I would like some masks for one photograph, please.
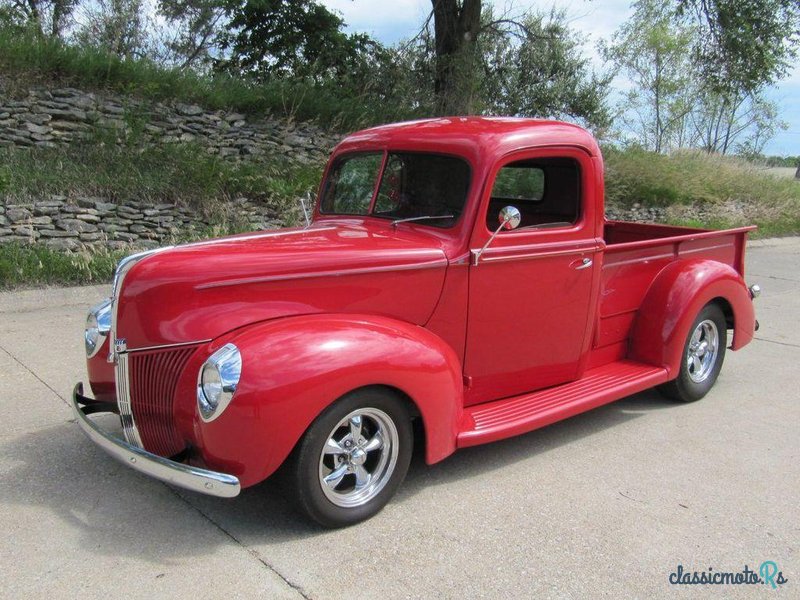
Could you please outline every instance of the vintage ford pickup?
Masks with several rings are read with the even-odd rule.
[[[751,340],[757,327],[752,300],[760,290],[743,282],[747,227],[722,232],[605,220],[603,162],[595,139],[580,127],[558,122],[497,118],[444,118],[376,127],[347,136],[334,150],[325,171],[311,222],[305,227],[240,235],[135,254],[118,264],[110,298],[90,310],[85,337],[91,398],[78,383],[72,395],[78,423],[89,438],[132,468],[175,485],[211,495],[233,497],[282,468],[304,513],[326,526],[348,525],[372,516],[385,505],[405,477],[416,435],[430,465],[459,449],[521,434],[654,386],[678,401],[703,398],[717,380],[727,346],[737,351]],[[118,412],[125,440],[104,431],[88,414]]]

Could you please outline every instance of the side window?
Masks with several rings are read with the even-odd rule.
[[[544,196],[544,171],[538,167],[529,167],[516,162],[501,169],[496,178],[492,193],[493,199],[523,200],[533,202],[541,201]]]
[[[506,165],[498,172],[494,182],[486,218],[487,229],[493,231],[497,226],[498,213],[503,207],[511,205],[520,211],[522,218],[519,228],[541,228],[564,227],[574,224],[578,220],[580,211],[580,169],[576,160],[565,158],[518,161]]]

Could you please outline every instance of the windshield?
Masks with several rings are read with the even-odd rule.
[[[438,217],[419,221],[427,225],[437,227],[452,227],[463,210],[470,182],[470,168],[464,160],[454,157],[417,153],[390,152],[387,156],[384,171],[380,173],[383,153],[362,153],[343,156],[334,163],[324,187],[320,212],[327,214],[369,215],[397,220],[409,220],[425,217]]]

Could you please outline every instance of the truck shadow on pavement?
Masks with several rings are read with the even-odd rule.
[[[38,520],[42,531],[28,530],[28,535],[47,536],[49,531],[67,525],[87,552],[107,555],[132,556],[164,565],[215,552],[216,545],[232,541],[245,545],[252,543],[272,544],[321,535],[338,536],[307,521],[294,510],[283,477],[272,478],[231,500],[218,499],[171,488],[137,473],[114,461],[85,439],[73,422],[7,438],[2,444],[2,454],[6,467],[0,475],[0,503],[23,510],[49,509]],[[392,503],[413,502],[418,492],[464,479],[478,478],[523,460],[594,435],[612,435],[611,429],[649,412],[666,409],[679,410],[683,407],[662,399],[655,391],[647,391],[533,432],[492,444],[462,450],[431,468],[424,463],[424,446],[418,443],[407,478]],[[375,519],[391,519],[386,510]],[[531,477],[531,486],[536,486],[535,477]]]

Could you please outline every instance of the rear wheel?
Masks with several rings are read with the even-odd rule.
[[[708,393],[716,381],[723,364],[727,342],[727,329],[725,317],[718,305],[713,303],[705,306],[695,320],[685,343],[682,357],[680,373],[677,378],[659,387],[659,391],[669,398],[685,402],[697,401]]]
[[[304,513],[324,526],[333,527],[347,526],[369,518],[381,510],[396,491],[406,474],[412,453],[413,439],[410,417],[401,399],[388,391],[378,390],[361,390],[345,396],[322,413],[309,428],[297,449],[293,467],[294,485],[298,498],[298,505]]]

